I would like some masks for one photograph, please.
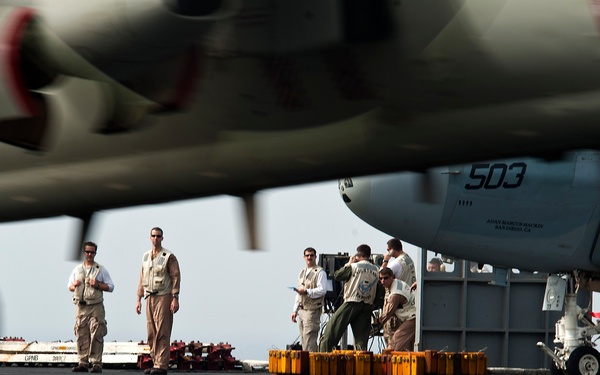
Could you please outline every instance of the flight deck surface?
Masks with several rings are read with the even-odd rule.
[[[0,375],[23,375],[27,374],[40,375],[48,375],[72,373],[71,368],[66,366],[49,367],[33,366],[35,367],[23,366],[0,366]],[[529,369],[507,368],[488,368],[487,374],[492,375],[550,375],[549,369]],[[185,371],[171,370],[167,373],[174,374],[191,374],[214,375],[221,375],[242,374],[251,373],[239,370],[231,371]],[[126,374],[136,374],[140,375],[144,372],[138,368],[118,369],[107,368],[103,369],[103,374],[113,374],[117,375]],[[252,371],[255,373],[266,373],[259,371]]]
[[[42,367],[34,366],[36,367],[20,366],[0,366],[0,375],[24,375],[28,374],[37,375],[48,375],[72,373],[71,370],[72,367],[60,366],[62,367]],[[215,371],[211,372],[205,371],[187,371],[169,370],[168,374],[191,374],[214,375],[246,374],[244,371]],[[116,369],[107,368],[103,369],[103,374],[113,374],[117,375],[124,374],[135,374],[139,375],[144,374],[142,370],[136,368],[122,369]]]

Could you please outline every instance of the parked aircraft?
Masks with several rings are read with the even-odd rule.
[[[343,177],[406,170],[422,170],[440,165],[523,155],[554,157],[569,149],[598,147],[600,102],[600,21],[597,0],[393,0],[300,0],[0,0],[0,141],[0,222],[69,214],[83,219],[86,227],[97,210],[221,194],[244,197],[252,225],[253,195],[256,190]],[[592,275],[598,272],[589,231],[580,229],[585,216],[597,220],[587,200],[562,211],[559,204],[538,205],[536,220],[478,223],[482,230],[504,232],[524,237],[557,229],[562,242],[546,250],[544,259],[535,258],[540,270],[553,268],[551,258]],[[489,189],[488,175],[509,177],[496,190],[523,189],[526,170],[522,165],[478,167],[469,173],[474,191]],[[552,214],[566,215],[573,227],[569,232],[541,219]],[[532,251],[518,252],[512,247],[516,267],[525,264]],[[490,263],[501,264],[502,257],[491,255]],[[580,256],[587,243],[588,263]],[[451,240],[456,232],[448,231],[442,239]],[[466,199],[463,210],[473,204]]]
[[[596,375],[600,370],[600,355],[593,347],[590,337],[600,332],[600,324],[593,324],[586,310],[576,306],[576,294],[578,290],[600,291],[600,152],[584,150],[566,153],[562,159],[551,162],[534,158],[505,159],[431,169],[425,177],[418,173],[401,173],[343,179],[339,181],[340,192],[348,207],[365,222],[380,230],[417,246],[458,258],[494,265],[494,272],[515,268],[525,271],[538,271],[550,273],[544,307],[550,310],[565,310],[564,317],[558,322],[556,335],[557,345],[553,351],[538,343],[554,360],[557,369],[564,370],[570,375]],[[425,183],[430,192],[422,195]]]
[[[221,194],[241,195],[253,217],[253,193],[261,189],[359,175],[404,170],[421,170],[436,165],[520,155],[554,155],[568,149],[597,147],[600,91],[600,47],[597,8],[586,0],[493,0],[345,1],[234,0],[208,1],[186,0],[0,0],[0,27],[3,35],[0,84],[0,185],[0,222],[66,214],[84,219],[87,226],[96,210]]]

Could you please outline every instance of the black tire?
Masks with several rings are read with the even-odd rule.
[[[600,375],[600,353],[590,346],[583,346],[574,350],[569,357],[566,368],[567,368],[567,375]]]

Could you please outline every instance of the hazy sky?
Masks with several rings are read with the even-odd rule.
[[[262,251],[247,251],[240,203],[233,197],[218,197],[160,205],[108,211],[99,214],[95,228],[88,239],[98,244],[97,261],[108,269],[115,284],[114,293],[104,293],[108,331],[106,341],[146,340],[145,316],[135,314],[136,290],[143,253],[150,249],[149,231],[154,226],[160,226],[164,231],[163,246],[173,252],[179,260],[182,274],[180,310],[175,316],[172,340],[209,342],[228,342],[234,346],[233,356],[239,359],[268,359],[268,349],[284,348],[298,337],[298,328],[290,319],[294,295],[287,287],[295,285],[298,273],[304,265],[303,249],[311,245],[320,253],[354,252],[359,243],[368,243],[376,254],[384,252],[390,235],[377,231],[357,218],[344,204],[337,191],[337,181],[267,191],[260,194]],[[73,328],[75,307],[71,301],[72,293],[67,290],[68,276],[78,262],[68,259],[76,242],[78,220],[62,217],[0,225],[3,270],[0,274],[0,336],[17,336],[29,341],[74,340]],[[410,255],[416,257],[417,251],[413,246],[406,246]]]

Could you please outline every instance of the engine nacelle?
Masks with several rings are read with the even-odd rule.
[[[36,77],[41,77],[30,68],[29,60],[24,56],[23,42],[35,19],[35,11],[29,8],[19,7],[0,7],[0,32],[1,37],[0,46],[0,141],[26,148],[36,150],[42,149],[47,131],[47,114],[46,103],[42,95],[37,94],[31,91]]]

